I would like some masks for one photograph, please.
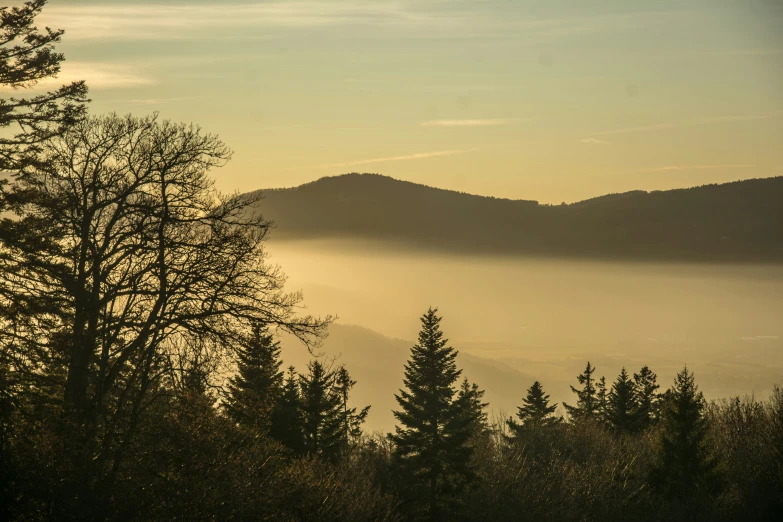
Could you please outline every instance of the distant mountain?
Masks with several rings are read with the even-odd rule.
[[[409,357],[413,342],[389,338],[363,327],[339,324],[332,324],[329,329],[329,335],[322,346],[314,353],[327,363],[344,364],[357,382],[353,396],[354,406],[373,405],[366,425],[369,430],[391,431],[396,423],[392,411],[398,407],[394,396],[403,386],[403,376],[404,366]],[[485,398],[495,412],[513,413],[528,387],[532,384],[534,378],[511,368],[506,364],[460,352],[457,359],[458,368],[463,369],[463,375],[486,391]],[[300,372],[305,372],[307,364],[313,357],[301,343],[290,335],[282,338],[282,357],[285,368],[292,364]],[[460,347],[456,343],[453,347],[459,351]]]
[[[275,239],[351,238],[401,242],[413,247],[481,255],[524,255],[665,260],[783,262],[783,177],[750,180],[665,191],[638,191],[608,195],[568,205],[542,205],[535,201],[492,198],[429,187],[374,174],[353,174],[320,179],[295,188],[264,190],[260,210],[277,224]]]

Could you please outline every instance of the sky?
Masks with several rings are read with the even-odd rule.
[[[621,0],[586,2],[579,0],[338,0],[253,2],[173,0],[167,2],[50,0],[38,23],[67,31],[59,48],[67,57],[59,81],[85,79],[89,83],[92,113],[148,114],[157,110],[163,118],[200,124],[205,131],[218,134],[235,152],[230,164],[214,173],[220,190],[245,192],[261,188],[288,187],[347,172],[375,172],[419,183],[484,195],[562,203],[633,189],[658,190],[783,174],[783,3],[778,0]]]

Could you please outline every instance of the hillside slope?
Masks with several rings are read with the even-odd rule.
[[[428,187],[375,174],[348,174],[325,178],[295,188],[264,190],[260,210],[277,224],[276,239],[351,238],[403,242],[414,247],[472,254],[538,255],[547,256],[720,261],[783,262],[783,177],[750,180],[684,189],[651,192],[639,191],[604,196],[568,205],[540,205],[534,201],[491,198]]]
[[[403,386],[404,366],[410,355],[411,342],[389,338],[368,329],[352,325],[332,324],[329,329],[329,335],[322,346],[314,352],[326,364],[344,364],[357,382],[353,395],[354,406],[362,407],[372,405],[366,428],[370,430],[390,431],[396,423],[392,411],[399,408],[394,396]],[[471,382],[476,382],[486,391],[485,400],[491,403],[492,411],[513,412],[534,378],[497,361],[460,352],[457,359],[457,364]],[[284,336],[282,340],[282,358],[285,366],[293,365],[300,373],[306,372],[307,364],[313,357],[304,346],[291,336]]]

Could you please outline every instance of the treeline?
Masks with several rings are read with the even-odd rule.
[[[294,239],[352,238],[379,241],[403,242],[410,247],[465,255],[538,256],[575,258],[701,261],[780,262],[783,258],[783,208],[777,203],[783,196],[783,177],[756,179],[684,189],[648,192],[640,191],[608,195],[577,203],[550,206],[522,200],[505,200],[436,189],[375,174],[346,174],[325,178],[296,188],[268,191],[262,205],[265,213],[279,225],[279,237]]]
[[[278,343],[268,329],[256,324],[251,336],[236,349],[235,370],[223,384],[202,365],[185,370],[180,381],[164,387],[138,418],[139,426],[111,483],[94,483],[93,497],[79,500],[71,483],[87,471],[74,466],[74,454],[81,449],[73,447],[57,394],[14,396],[3,412],[3,505],[7,519],[194,520],[646,520],[778,520],[783,512],[783,391],[777,388],[767,403],[748,398],[706,403],[689,370],[684,367],[667,390],[661,392],[655,373],[645,366],[631,376],[624,368],[610,386],[589,362],[573,388],[574,404],[564,404],[566,416],[559,416],[540,382],[532,383],[513,417],[489,419],[481,388],[463,378],[455,362],[457,353],[444,337],[435,309],[423,315],[418,342],[411,350],[395,413],[398,423],[394,433],[367,435],[360,428],[370,409],[351,407],[350,392],[355,384],[346,368],[314,359],[301,376],[292,367],[283,373]]]
[[[284,274],[267,262],[264,247],[271,223],[253,211],[257,199],[217,193],[208,172],[225,164],[232,152],[217,138],[195,127],[149,117],[87,116],[87,86],[78,82],[47,93],[1,100],[0,170],[7,174],[0,184],[0,450],[0,520],[237,520],[318,521],[467,520],[738,520],[780,518],[783,501],[783,394],[778,390],[767,404],[748,399],[707,405],[686,369],[662,395],[651,370],[622,375],[609,388],[590,365],[579,378],[567,419],[558,419],[541,384],[534,383],[514,419],[489,420],[481,387],[463,378],[434,309],[423,315],[421,332],[407,363],[394,414],[398,422],[393,434],[369,436],[360,430],[370,407],[356,408],[349,397],[355,384],[347,368],[314,359],[303,374],[283,370],[276,336],[291,333],[313,350],[324,336],[331,319],[299,315],[301,294],[284,292]],[[0,85],[23,88],[57,74],[63,57],[53,49],[62,32],[34,27],[45,0],[32,0],[20,6],[0,9]]]

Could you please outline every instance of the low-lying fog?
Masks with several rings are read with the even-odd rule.
[[[339,324],[361,326],[392,338],[415,341],[419,327],[419,316],[430,306],[438,307],[443,318],[442,326],[453,347],[464,353],[493,360],[496,367],[521,372],[513,393],[490,382],[479,382],[495,407],[510,412],[534,378],[540,380],[554,401],[574,400],[569,388],[589,359],[611,383],[623,365],[633,372],[646,363],[658,374],[662,388],[667,387],[676,372],[686,363],[696,374],[697,383],[709,399],[749,393],[765,399],[775,383],[783,383],[783,266],[683,265],[537,259],[462,257],[387,249],[348,241],[273,242],[268,245],[272,263],[280,264],[289,277],[288,290],[303,290],[309,311],[315,314],[337,314]],[[356,389],[357,402],[376,402],[401,386],[401,368],[389,367],[390,382],[399,382],[388,391],[361,380]],[[390,429],[393,419],[385,409],[394,402],[392,396],[375,407],[368,426],[372,429]],[[301,367],[306,359],[305,348],[286,344],[284,363]],[[325,353],[342,352],[335,338],[324,346]],[[364,348],[368,360],[372,360],[376,348],[370,344]],[[363,369],[354,375],[360,381]]]

